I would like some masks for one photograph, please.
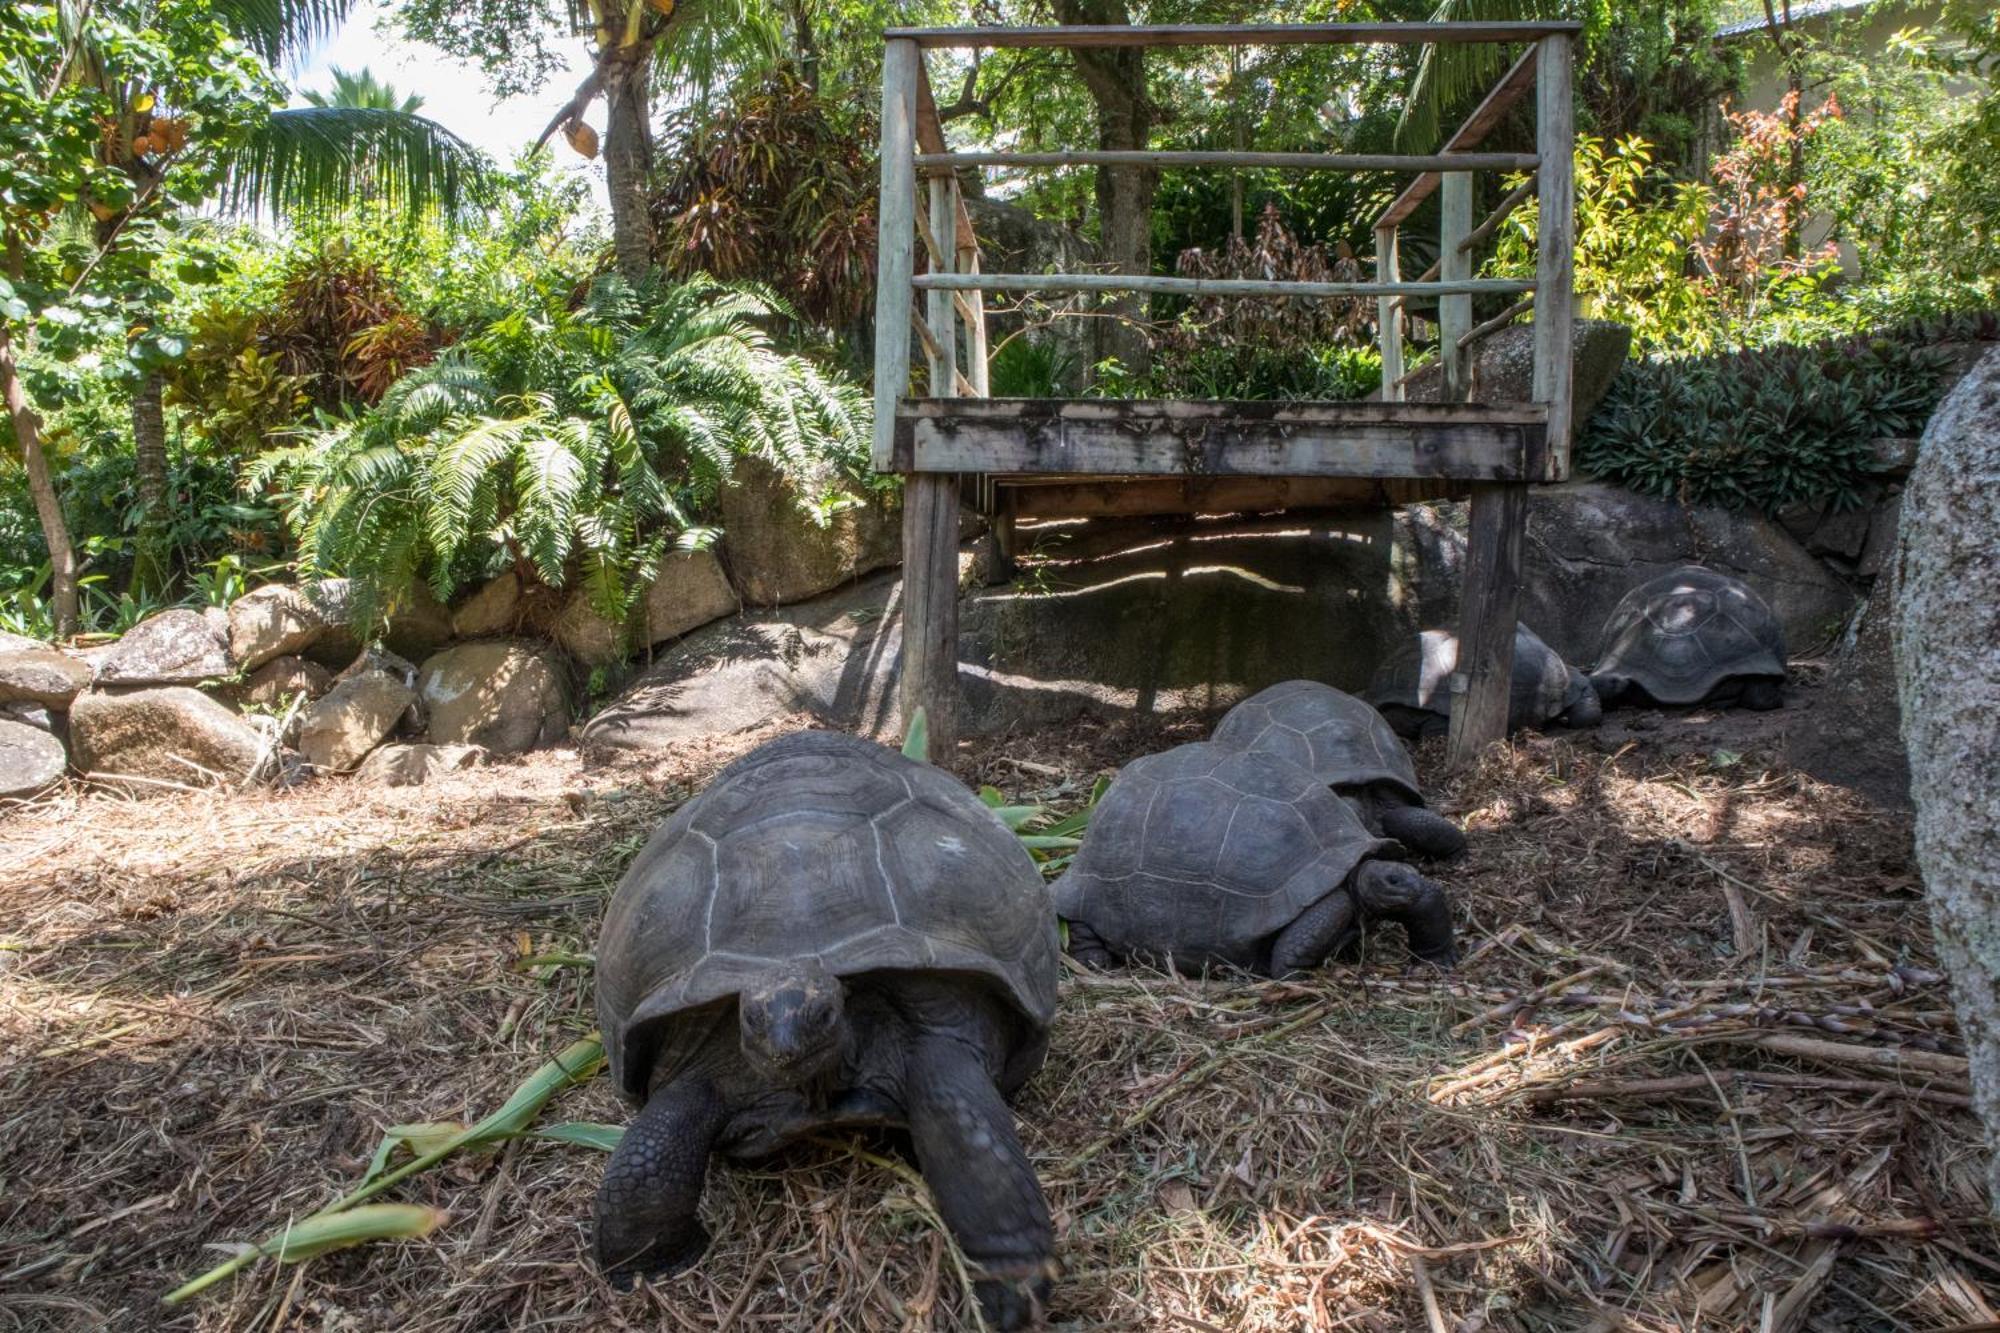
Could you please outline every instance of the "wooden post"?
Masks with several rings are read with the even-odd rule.
[[[1442,177],[1439,276],[1442,281],[1463,281],[1472,277],[1472,257],[1462,243],[1472,229],[1472,176],[1465,172],[1446,172]],[[1471,353],[1460,342],[1472,327],[1472,297],[1468,294],[1439,297],[1440,355],[1442,374],[1440,401],[1465,402],[1469,395]]]
[[[956,473],[918,472],[907,475],[904,495],[902,649],[900,696],[905,725],[920,705],[926,712],[932,762],[949,766],[955,754],[957,737],[958,575],[959,483]],[[933,346],[928,393],[935,398],[958,396],[956,309],[951,291],[933,290],[928,293],[928,324]],[[928,184],[928,216],[934,268],[948,272],[954,267],[958,246],[953,178],[933,177]]]
[[[1537,126],[1539,204],[1537,286],[1535,299],[1533,389],[1535,399],[1548,405],[1548,480],[1560,480],[1568,476],[1572,425],[1574,183],[1573,164],[1575,122],[1571,86],[1572,64],[1571,40],[1566,34],[1544,37],[1538,45]]]
[[[1378,297],[1378,334],[1382,364],[1382,401],[1400,401],[1404,400],[1403,371],[1403,299],[1391,296]],[[1376,230],[1376,280],[1382,284],[1399,281],[1399,228],[1390,226]]]
[[[1450,683],[1453,696],[1449,736],[1449,765],[1455,769],[1469,764],[1491,743],[1504,737],[1507,731],[1515,629],[1519,611],[1521,569],[1527,512],[1528,486],[1518,483],[1477,483],[1473,487],[1466,569],[1463,582],[1457,665]]]
[[[872,462],[878,470],[888,470],[892,461],[895,409],[908,384],[911,301],[915,235],[915,122],[920,53],[915,41],[894,38],[886,43],[883,69],[880,142],[881,180],[878,213],[878,276],[875,317],[875,424]]]

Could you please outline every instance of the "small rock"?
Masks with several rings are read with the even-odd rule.
[[[739,603],[715,553],[708,550],[672,553],[663,559],[658,575],[648,589],[644,601],[647,643],[654,646],[739,610]]]
[[[1809,538],[1820,523],[1824,515],[1825,501],[1794,501],[1781,508],[1774,516],[1779,525],[1796,540],[1803,543]]]
[[[842,486],[830,472],[810,484],[816,494],[845,489],[857,502],[834,513],[822,527],[801,509],[799,490],[783,473],[757,458],[740,459],[717,497],[725,531],[724,546],[731,577],[745,601],[758,606],[783,606],[816,596],[873,570],[898,563],[901,551],[900,502],[896,494]]]
[[[1871,447],[1872,460],[1870,469],[1879,474],[1897,477],[1907,476],[1915,465],[1920,441],[1913,438],[1884,438],[1873,441]]]
[[[364,636],[354,623],[353,592],[351,582],[344,578],[325,578],[305,584],[303,590],[310,603],[327,623],[327,629],[301,655],[336,670],[352,661],[364,649]]]
[[[496,754],[516,753],[558,740],[567,733],[570,716],[562,675],[546,653],[531,644],[503,639],[458,644],[427,659],[420,671],[418,693],[429,717],[429,738],[436,744],[476,744]]]
[[[22,700],[0,704],[0,718],[30,726],[60,737],[61,731],[57,717],[46,706]]]
[[[382,638],[383,644],[395,653],[408,659],[421,660],[448,644],[454,636],[454,623],[451,611],[437,600],[427,583],[419,581],[390,608]]]
[[[329,620],[303,590],[286,584],[269,584],[249,592],[230,607],[228,615],[228,638],[231,655],[243,670],[253,670],[280,656],[298,655],[318,642],[329,628]]]
[[[514,629],[522,590],[518,574],[511,569],[495,577],[470,596],[452,615],[454,634],[460,638],[476,638],[508,633]]]
[[[325,771],[344,772],[355,766],[393,731],[401,717],[416,703],[416,692],[387,672],[367,671],[343,679],[308,711],[303,720],[298,747],[307,763]]]
[[[355,779],[381,786],[421,785],[434,775],[478,766],[486,761],[487,753],[483,748],[471,745],[443,745],[419,743],[383,745],[370,754],[355,772]]]
[[[70,734],[77,768],[96,779],[106,781],[129,777],[192,787],[243,780],[263,763],[270,749],[264,738],[229,709],[194,688],[175,686],[118,693],[87,692],[76,697],[70,712]],[[140,792],[159,789],[149,782],[131,784]]]
[[[1866,508],[1846,510],[1827,514],[1814,529],[1806,541],[1807,551],[1820,556],[1838,556],[1852,562],[1860,555],[1867,541],[1871,524],[1871,512]]]
[[[33,796],[58,781],[67,769],[67,756],[61,742],[46,732],[16,721],[0,720],[0,799],[18,799]]]
[[[38,640],[6,631],[0,631],[0,652],[11,652],[47,649],[49,645]]]
[[[250,675],[239,696],[245,703],[266,707],[282,707],[294,696],[303,694],[310,700],[319,698],[332,687],[333,677],[324,667],[297,656],[281,656],[270,661]]]
[[[411,689],[415,689],[419,670],[413,663],[401,656],[382,647],[372,646],[357,653],[352,661],[344,666],[335,676],[336,681],[369,672],[381,672],[391,676]]]
[[[0,702],[25,701],[60,710],[67,707],[71,699],[90,684],[92,672],[85,664],[52,649],[37,648],[23,651],[0,651]]]
[[[592,604],[586,591],[579,586],[565,600],[560,611],[549,626],[550,636],[573,657],[587,666],[610,666],[623,662],[633,654],[637,637],[630,623],[622,624],[606,618]]]
[[[111,646],[97,665],[96,680],[102,684],[191,684],[227,676],[233,671],[226,642],[207,618],[197,611],[181,608],[164,611],[141,622]]]
[[[1900,492],[1887,498],[1872,511],[1867,538],[1857,568],[1859,576],[1872,579],[1881,574],[1893,558],[1901,513],[1901,496]]]

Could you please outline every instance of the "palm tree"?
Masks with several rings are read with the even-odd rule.
[[[334,86],[330,92],[304,91],[300,94],[308,104],[318,107],[368,108],[414,114],[423,106],[424,98],[417,94],[402,95],[393,86],[378,80],[368,67],[352,72],[335,67],[331,70]]]
[[[1434,43],[1425,47],[1396,132],[1397,142],[1412,151],[1432,151],[1441,145],[1446,115],[1484,93],[1505,69],[1509,56],[1501,43]],[[1439,0],[1429,22],[1471,21],[1488,22],[1569,19],[1582,17],[1583,6],[1574,0]]]
[[[282,214],[341,208],[365,197],[401,201],[412,214],[433,210],[454,214],[470,202],[484,170],[478,151],[435,122],[413,113],[421,99],[401,98],[365,73],[357,77],[337,74],[334,98],[269,114],[221,158],[217,201],[228,211]],[[131,221],[159,203],[157,194],[172,164],[190,144],[184,120],[160,114],[151,89],[124,85],[111,71],[91,25],[109,10],[143,21],[153,8],[152,0],[58,0],[60,16],[72,39],[73,57],[61,75],[66,81],[99,89],[119,112],[119,123],[98,148],[101,159],[131,180],[131,203],[100,214],[96,232],[100,250],[109,253]],[[134,537],[134,595],[163,592],[171,555],[161,371],[145,372],[132,404],[140,517]],[[271,63],[327,38],[347,16],[355,0],[214,0],[211,13],[228,31]]]

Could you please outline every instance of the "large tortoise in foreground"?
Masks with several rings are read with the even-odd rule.
[[[1599,659],[1590,679],[1605,705],[1653,703],[1678,707],[1702,703],[1765,710],[1781,707],[1787,667],[1783,631],[1769,606],[1741,581],[1698,566],[1688,566],[1635,587],[1615,606],[1602,631]]]
[[[1402,921],[1416,956],[1444,967],[1456,960],[1449,906],[1442,888],[1395,859],[1397,843],[1370,835],[1348,805],[1315,774],[1283,758],[1202,741],[1141,758],[1123,768],[1097,806],[1077,857],[1055,888],[1057,909],[1069,923],[1071,952],[1086,965],[1103,966],[1120,959],[1147,959],[1191,967],[1225,964],[1276,977],[1315,966],[1356,942],[1370,917]]]
[[[1400,841],[1420,855],[1440,859],[1456,856],[1467,846],[1463,832],[1448,819],[1427,808],[1410,755],[1381,714],[1364,701],[1326,684],[1294,679],[1271,686],[1234,705],[1217,726],[1211,738],[1218,745],[1282,758],[1310,771],[1348,802],[1368,832]]]
[[[978,1271],[977,1293],[989,1326],[1028,1327],[1046,1294],[1052,1249],[1051,1218],[1004,1101],[1042,1064],[1055,1003],[1059,943],[1047,887],[1022,844],[975,796],[943,772],[853,736],[808,731],[778,739],[737,760],[654,834],[625,875],[606,913],[597,948],[597,1011],[616,1087],[641,1108],[608,1165],[596,1206],[596,1254],[614,1281],[678,1272],[698,1259],[709,1240],[697,1216],[710,1153],[753,1157],[828,1126],[883,1125],[907,1128],[940,1215]]]

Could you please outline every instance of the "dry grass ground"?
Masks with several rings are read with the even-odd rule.
[[[1469,957],[1449,979],[1405,974],[1398,940],[1298,985],[1124,974],[1067,981],[1050,1064],[1023,1095],[1019,1115],[1061,1228],[1058,1327],[1147,1330],[1834,1329],[2000,1327],[2000,1247],[1984,1214],[1959,1045],[1931,955],[1905,820],[1765,763],[1758,739],[1675,720],[1625,745],[1530,738],[1437,794],[1474,832],[1472,857],[1450,871]],[[409,1181],[396,1197],[449,1209],[452,1221],[427,1240],[362,1248],[283,1270],[267,1262],[180,1311],[157,1303],[175,1282],[351,1186],[389,1123],[478,1117],[591,1023],[589,970],[548,956],[587,953],[603,899],[653,824],[752,736],[639,771],[586,770],[563,751],[398,791],[327,782],[284,793],[128,800],[74,790],[0,819],[0,1329],[398,1330],[631,1329],[926,1330],[964,1327],[956,1263],[892,1142],[843,1141],[712,1174],[708,1218],[718,1242],[695,1273],[628,1298],[611,1293],[585,1263],[586,1218],[602,1158],[585,1149],[525,1142]],[[1074,805],[1095,774],[1197,727],[1079,726],[963,754],[961,772],[1018,796]],[[602,1080],[559,1101],[558,1118],[621,1120]]]

